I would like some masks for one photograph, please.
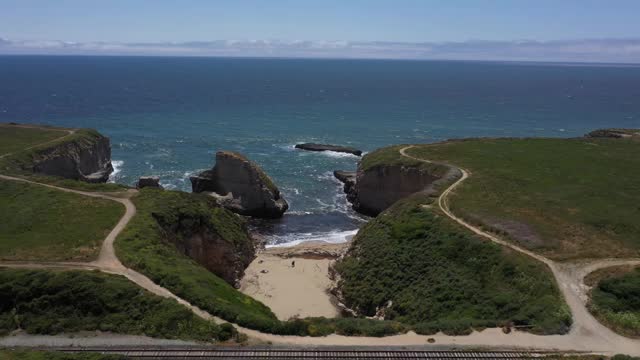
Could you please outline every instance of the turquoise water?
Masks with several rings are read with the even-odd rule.
[[[239,151],[260,164],[273,178],[290,204],[290,212],[280,221],[264,221],[258,227],[273,244],[317,238],[341,241],[365,220],[351,211],[331,172],[336,169],[355,170],[358,158],[350,155],[306,152],[292,149],[299,142],[318,142],[352,146],[368,151],[388,144],[433,142],[456,137],[491,136],[539,136],[562,137],[580,136],[591,129],[603,127],[640,127],[640,67],[611,65],[579,66],[568,64],[523,64],[466,62],[343,60],[230,59],[190,58],[97,57],[46,57],[0,56],[0,121],[9,121],[95,128],[111,138],[117,172],[112,176],[113,181],[131,185],[140,175],[158,175],[166,188],[190,191],[189,175],[211,167],[217,150]]]

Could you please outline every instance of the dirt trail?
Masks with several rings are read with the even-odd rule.
[[[626,264],[640,264],[640,259],[621,260],[617,259],[607,259],[581,263],[567,264],[558,264],[544,257],[504,241],[469,224],[452,213],[448,205],[448,195],[470,176],[468,171],[461,169],[462,177],[443,192],[438,199],[439,206],[444,213],[455,221],[477,234],[497,243],[528,255],[547,264],[552,271],[569,306],[573,315],[574,323],[569,333],[565,335],[542,336],[516,331],[506,335],[499,329],[489,329],[464,336],[450,336],[439,334],[432,336],[418,335],[412,332],[404,334],[380,338],[372,337],[353,337],[338,335],[318,337],[284,336],[264,333],[235,325],[239,330],[256,340],[281,344],[308,346],[318,346],[327,345],[376,346],[429,345],[429,340],[434,340],[436,346],[464,346],[506,348],[521,348],[545,350],[574,351],[586,351],[607,354],[623,353],[633,355],[640,355],[640,341],[626,338],[616,334],[602,325],[590,315],[585,306],[586,296],[586,288],[583,283],[584,276],[590,272],[600,268]],[[180,298],[143,275],[124,266],[117,258],[113,245],[116,238],[136,213],[136,207],[127,196],[123,198],[100,193],[84,192],[31,181],[0,174],[1,179],[31,183],[67,192],[117,201],[125,206],[126,212],[105,240],[97,260],[89,263],[13,262],[0,263],[0,266],[17,268],[98,270],[124,276],[141,287],[157,295],[174,299],[190,309],[198,316],[221,323],[226,321],[216,317]],[[429,161],[409,156],[406,152],[411,146],[400,149],[401,155],[423,162]]]
[[[78,130],[74,129],[52,129],[44,127],[33,125],[7,125],[6,127],[30,128],[33,129],[42,129],[54,131],[59,131],[66,132],[67,134],[49,141],[41,143],[23,149],[19,151],[29,150],[37,147],[49,144],[66,138],[74,134]],[[7,153],[0,155],[0,159],[15,154],[15,152],[10,152],[12,153]]]

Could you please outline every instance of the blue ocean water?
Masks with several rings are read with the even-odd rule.
[[[290,212],[281,220],[264,222],[259,227],[272,244],[311,239],[342,240],[362,223],[363,219],[351,210],[331,172],[336,169],[355,170],[358,157],[333,153],[312,153],[292,149],[299,142],[315,142],[354,146],[366,151],[390,144],[434,142],[450,138],[480,136],[536,136],[563,137],[580,136],[591,129],[605,127],[640,127],[640,66],[514,63],[422,61],[332,60],[194,58],[0,56],[0,121],[95,128],[111,138],[114,163],[118,166],[112,180],[131,185],[140,175],[159,175],[165,188],[190,191],[189,174],[212,167],[216,150],[230,150],[242,152],[262,166],[273,178],[290,204]]]

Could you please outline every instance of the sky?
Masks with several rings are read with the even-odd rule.
[[[432,58],[574,61],[640,62],[640,0],[634,0],[313,0],[184,0],[180,1],[158,0],[0,0],[0,54],[106,54],[223,56],[368,57],[391,58]]]

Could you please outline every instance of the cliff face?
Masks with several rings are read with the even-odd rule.
[[[273,182],[261,168],[238,153],[228,152],[217,152],[216,157],[216,164],[214,168],[191,178],[193,192],[213,192],[221,205],[230,210],[243,215],[267,218],[278,218],[288,209],[288,205]]]
[[[417,192],[423,192],[429,195],[435,193],[437,185],[442,182],[448,182],[462,175],[459,170],[446,164],[420,161],[402,156],[400,152],[400,145],[376,150],[366,155],[358,165],[357,172],[335,171],[334,176],[344,183],[344,190],[347,195],[347,200],[352,203],[354,210],[369,216],[375,216],[386,209],[399,200]]]
[[[174,244],[177,249],[232,285],[236,285],[237,280],[243,276],[245,269],[255,257],[255,246],[249,235],[244,221],[236,215],[222,208],[218,207],[212,199],[194,198],[194,194],[165,192],[162,196],[168,196],[175,199],[165,202],[166,206],[152,213],[153,217],[163,230],[165,239]],[[162,192],[157,190],[151,191]]]
[[[424,190],[441,178],[431,174],[426,170],[415,167],[409,167],[401,165],[379,165],[366,170],[358,170],[355,185],[351,196],[354,209],[366,215],[375,216],[399,200],[414,193]]]
[[[105,137],[94,131],[81,130],[69,140],[59,143],[46,148],[34,151],[32,170],[33,172],[48,175],[89,182],[106,182],[113,169],[111,162],[111,150],[109,138]]]

